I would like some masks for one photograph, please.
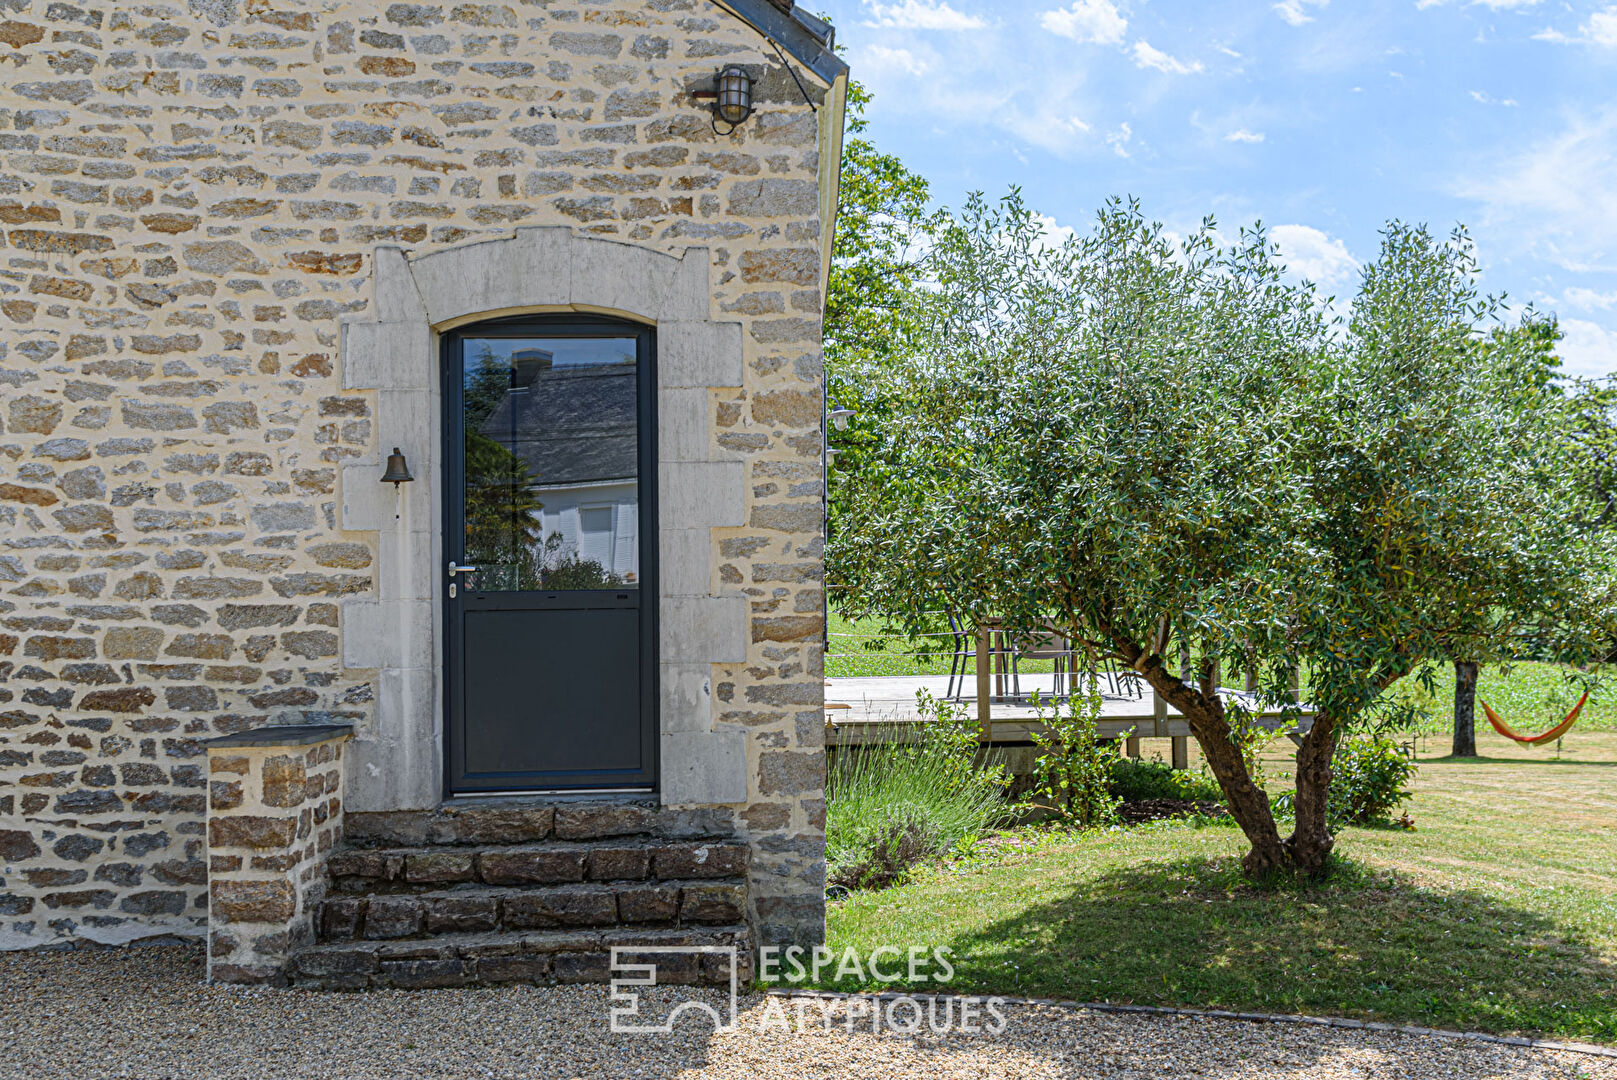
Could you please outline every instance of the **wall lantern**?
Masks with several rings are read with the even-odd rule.
[[[698,91],[693,95],[697,100],[712,101],[713,129],[721,135],[729,134],[750,116],[753,110],[752,99],[753,79],[739,66],[731,66],[720,72],[715,81],[715,89],[711,91]],[[727,130],[720,131],[717,124],[721,121],[728,125]]]
[[[394,447],[387,460],[386,469],[380,482],[395,484],[396,491],[399,485],[406,482],[412,482],[414,478],[409,469],[405,456],[398,447]]]
[[[857,414],[854,410],[840,408],[829,411],[828,417],[835,429],[839,431],[846,430],[850,419]]]

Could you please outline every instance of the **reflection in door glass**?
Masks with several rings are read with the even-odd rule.
[[[463,345],[465,461],[465,561],[480,568],[466,583],[478,591],[624,588],[638,584],[638,455],[636,338],[610,338],[466,338]]]

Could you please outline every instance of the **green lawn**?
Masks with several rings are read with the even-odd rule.
[[[1349,829],[1338,840],[1346,865],[1330,884],[1313,889],[1257,891],[1238,877],[1241,836],[1231,827],[1168,824],[1079,835],[1008,834],[993,853],[953,866],[924,868],[910,884],[830,904],[829,927],[832,948],[923,945],[953,948],[957,991],[1353,1016],[1498,1032],[1534,1032],[1617,1044],[1617,734],[1573,732],[1558,761],[1552,748],[1524,749],[1486,732],[1480,737],[1483,759],[1444,761],[1440,742],[1429,742],[1409,808],[1417,830]],[[1270,776],[1284,773],[1278,746]]]

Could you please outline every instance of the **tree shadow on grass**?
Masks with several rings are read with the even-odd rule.
[[[1617,967],[1574,929],[1474,890],[1446,891],[1423,887],[1404,876],[1339,861],[1331,880],[1319,886],[1253,887],[1240,878],[1237,858],[1199,858],[1124,867],[1073,883],[1063,894],[953,939],[956,991],[1267,1012],[1349,1016],[1500,1033],[1535,1033],[1617,1043]]]
[[[1418,764],[1422,767],[1452,765],[1469,766],[1476,765],[1519,766],[1566,766],[1589,767],[1617,767],[1617,761],[1593,761],[1568,758],[1507,758],[1483,756],[1469,757],[1456,757],[1451,754],[1435,758],[1420,758]]]

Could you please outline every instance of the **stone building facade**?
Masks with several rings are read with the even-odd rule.
[[[814,941],[823,926],[822,313],[846,71],[829,51],[829,29],[783,0],[519,0],[467,4],[333,0],[0,0],[0,881],[0,948],[205,933],[211,873],[239,904],[245,866],[322,858],[346,820],[444,812],[443,598],[439,335],[483,318],[524,313],[589,312],[655,328],[657,337],[658,773],[652,803],[740,839],[746,849],[747,918],[756,942]],[[209,853],[208,815],[239,812],[241,763],[252,760],[248,806],[276,805],[264,762],[304,760],[318,828],[257,859],[236,840]],[[752,77],[756,112],[725,135],[701,95],[730,64]],[[304,724],[353,731],[280,752],[232,749],[209,740]],[[378,481],[391,448],[406,449],[417,480],[396,490]]]

